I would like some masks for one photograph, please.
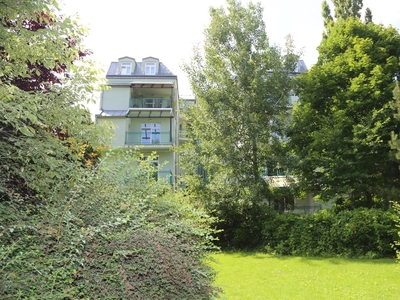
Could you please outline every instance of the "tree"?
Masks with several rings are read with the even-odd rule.
[[[361,18],[361,10],[363,6],[363,0],[332,0],[334,7],[334,15],[335,19],[332,17],[330,8],[327,1],[324,0],[322,4],[322,15],[324,19],[324,23],[325,31],[323,34],[324,39],[329,33],[331,27],[335,21],[335,20],[342,19],[354,18],[359,19]],[[372,13],[370,9],[366,7],[365,18],[365,23],[372,22]]]
[[[396,83],[395,87],[393,91],[394,100],[392,103],[392,107],[395,111],[395,115],[394,116],[396,120],[400,120],[400,95],[399,78],[398,78],[400,74],[399,73],[396,77]],[[398,135],[398,131],[394,132],[392,132],[392,134],[391,147],[397,152],[396,155],[396,159],[400,160],[400,140]]]
[[[106,129],[95,126],[83,104],[92,98],[98,74],[89,60],[82,41],[85,30],[73,20],[60,17],[56,1],[46,0],[31,1],[25,0],[17,1],[5,0],[1,4],[0,51],[0,107],[3,117],[0,121],[0,145],[1,153],[0,178],[0,299],[89,299],[212,299],[219,291],[212,285],[213,271],[205,263],[207,250],[212,247],[213,232],[209,227],[210,218],[201,211],[195,209],[170,191],[167,182],[153,181],[154,168],[137,152],[130,149],[123,149],[115,155],[107,155],[92,168],[84,168],[94,156],[96,145],[106,145],[111,136]]]
[[[367,24],[371,22],[372,22],[372,16],[373,18],[371,10],[368,7],[365,12],[365,23]]]
[[[6,1],[1,5],[0,50],[0,110],[4,113],[0,123],[0,146],[2,150],[0,172],[0,199],[15,194],[32,199],[34,195],[40,198],[55,192],[60,182],[73,177],[73,173],[77,170],[76,165],[92,158],[90,153],[95,153],[96,145],[105,143],[104,137],[110,136],[97,130],[84,106],[84,102],[90,102],[96,85],[98,72],[86,57],[90,52],[83,47],[82,39],[85,35],[85,29],[77,25],[73,20],[56,15],[57,2],[48,0],[34,2],[25,0],[20,2]],[[86,154],[81,152],[85,148]]]
[[[397,259],[400,263],[400,203],[393,203],[394,212],[395,212],[397,216],[396,220],[397,238],[395,242]],[[395,111],[395,119],[400,121],[400,95],[399,76],[400,74],[397,74],[396,79],[397,79],[395,88],[393,89],[394,99],[392,106]],[[396,152],[396,159],[400,162],[400,140],[398,135],[399,131],[395,132],[392,132],[391,148]]]
[[[272,145],[283,135],[282,130],[291,88],[291,75],[299,57],[294,52],[290,38],[288,41],[286,54],[282,55],[280,49],[269,45],[262,16],[262,9],[260,5],[250,3],[246,8],[237,0],[227,0],[227,10],[220,8],[210,8],[211,22],[205,32],[204,53],[197,49],[191,62],[184,65],[198,104],[187,111],[185,117],[190,126],[189,141],[181,148],[182,164],[186,170],[185,181],[192,196],[199,202],[228,222],[228,217],[225,213],[237,211],[241,218],[251,218],[251,214],[259,210],[258,206],[266,197],[266,185],[260,176],[270,161]],[[205,171],[206,178],[197,175],[194,166]]]
[[[298,170],[309,189],[320,196],[322,200],[338,199],[337,204],[344,199],[350,200],[349,205],[371,207],[383,202],[386,208],[389,200],[397,199],[400,186],[399,175],[399,164],[393,161],[393,156],[389,144],[391,133],[400,127],[393,117],[393,110],[390,106],[394,84],[393,78],[399,69],[400,45],[400,35],[396,29],[372,23],[364,24],[358,19],[349,18],[336,21],[331,28],[330,34],[320,43],[318,61],[309,72],[299,77],[297,91],[301,100],[293,114],[293,123],[290,135],[290,142],[300,160]]]
[[[361,17],[360,10],[362,9],[363,5],[363,0],[332,0],[333,3],[335,7],[335,18],[337,19],[341,18],[346,19],[350,17],[359,18]]]

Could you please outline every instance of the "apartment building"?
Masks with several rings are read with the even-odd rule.
[[[125,56],[111,63],[106,75],[108,89],[102,92],[100,107],[100,113],[96,115],[96,121],[101,122],[105,120],[110,121],[115,125],[113,147],[128,148],[138,146],[145,156],[155,151],[158,156],[151,163],[158,167],[157,178],[165,178],[174,185],[177,172],[178,158],[172,148],[179,144],[179,98],[177,77],[156,57],[147,57],[137,62],[135,58]]]

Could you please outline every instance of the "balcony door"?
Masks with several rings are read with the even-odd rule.
[[[160,125],[160,123],[142,123],[141,126],[141,143],[144,144],[160,144],[161,140]]]

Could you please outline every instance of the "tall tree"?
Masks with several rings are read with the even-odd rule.
[[[332,0],[334,8],[334,18],[332,17],[330,8],[327,0],[324,0],[322,4],[322,15],[324,19],[324,23],[325,31],[323,34],[324,39],[329,33],[331,27],[335,21],[335,20],[352,18],[361,19],[361,12],[363,5],[363,0]],[[372,22],[372,12],[368,7],[365,12],[365,23]]]
[[[85,147],[87,151],[91,150],[89,143],[102,142],[102,135],[94,130],[94,126],[90,119],[90,115],[84,107],[85,102],[91,101],[98,73],[86,58],[89,53],[82,44],[82,38],[86,33],[85,29],[77,25],[73,20],[57,16],[57,2],[49,0],[33,1],[19,1],[18,5],[12,0],[3,1],[0,10],[1,14],[0,39],[0,107],[4,117],[0,120],[0,143],[2,164],[0,166],[0,199],[15,193],[31,197],[32,195],[43,196],[47,193],[53,193],[61,181],[72,175],[82,157],[80,147]]]
[[[400,94],[399,77],[399,73],[396,77],[396,85],[393,91],[394,99],[392,106],[395,111],[395,118],[396,120],[400,120]],[[399,131],[395,131],[397,132],[392,132],[392,137],[391,144],[392,148],[396,151],[396,160],[397,158],[400,162],[400,144]]]
[[[318,61],[308,73],[300,76],[297,90],[301,103],[294,109],[291,144],[300,158],[300,174],[311,190],[320,195],[323,200],[345,198],[350,200],[350,204],[354,206],[360,205],[370,207],[383,202],[387,208],[388,201],[399,196],[393,190],[400,191],[400,181],[399,164],[393,161],[389,143],[392,131],[396,131],[400,125],[393,118],[393,110],[390,106],[394,84],[393,78],[399,69],[400,45],[400,34],[396,29],[371,23],[365,24],[358,19],[350,18],[336,21],[331,28],[330,34],[320,43]]]
[[[361,13],[360,12],[363,6],[363,0],[332,0],[333,3],[335,7],[335,18],[337,19],[341,18],[346,19],[350,17],[356,18],[360,18],[361,17]]]
[[[372,17],[373,19],[372,12],[368,7],[365,12],[365,22],[366,24],[372,22]]]
[[[227,0],[228,8],[210,8],[211,21],[209,26],[205,31],[204,52],[197,49],[192,60],[184,66],[197,101],[197,106],[188,111],[185,116],[190,126],[189,141],[182,149],[182,162],[187,170],[185,179],[192,195],[196,195],[212,212],[218,205],[217,212],[224,204],[228,211],[234,207],[246,213],[235,205],[242,202],[255,209],[256,205],[266,197],[265,184],[260,176],[270,158],[271,145],[281,134],[283,116],[286,112],[290,91],[292,87],[290,76],[299,58],[293,52],[293,45],[289,42],[286,54],[282,55],[280,49],[269,45],[262,16],[263,8],[258,4],[249,3],[245,8],[238,0]],[[207,184],[194,173],[195,165],[207,172]]]
[[[333,22],[333,17],[332,17],[330,8],[326,0],[324,0],[322,4],[322,14],[324,21],[324,25],[325,31],[323,35],[324,38],[326,38],[326,36],[329,32],[331,26]]]

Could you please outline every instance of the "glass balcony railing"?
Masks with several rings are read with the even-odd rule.
[[[172,104],[171,98],[131,98],[129,104],[129,108],[171,108],[171,102]]]
[[[134,145],[154,145],[158,144],[163,145],[172,145],[172,141],[171,132],[169,131],[166,132],[154,131],[149,132],[147,129],[146,131],[138,132],[126,132],[125,143],[125,144]]]
[[[161,179],[167,179],[168,183],[171,184],[173,183],[172,172],[170,171],[159,171],[157,172],[156,172],[155,176],[158,176],[154,179],[158,180]]]

